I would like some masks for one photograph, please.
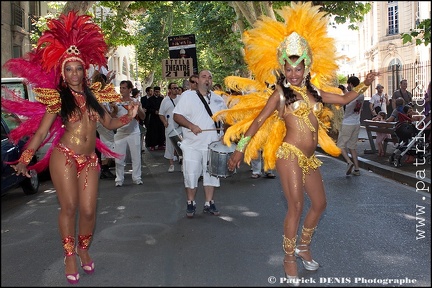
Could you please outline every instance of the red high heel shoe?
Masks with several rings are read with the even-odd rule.
[[[64,263],[66,267],[66,257],[75,256],[74,245],[75,247],[75,240],[73,236],[68,236],[63,239],[62,240],[64,251]],[[79,281],[79,273],[77,272],[78,273],[69,274],[65,273],[65,274],[67,281],[71,284],[77,284]]]
[[[92,238],[92,234],[88,234],[90,235],[78,235],[78,245],[76,248],[76,249],[80,248],[82,250],[88,250]],[[80,260],[81,266],[85,273],[90,275],[94,273],[95,268],[94,267],[94,261],[92,261],[89,263],[83,264],[81,258],[78,253],[78,250],[76,250],[76,252]]]

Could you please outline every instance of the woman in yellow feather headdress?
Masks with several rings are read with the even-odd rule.
[[[264,16],[254,24],[254,28],[244,33],[245,59],[254,76],[254,80],[231,76],[225,79],[226,86],[231,89],[247,91],[246,95],[237,96],[232,107],[214,115],[215,119],[221,119],[230,125],[224,136],[224,141],[228,144],[232,141],[238,141],[236,150],[228,161],[228,169],[232,170],[239,167],[242,160],[248,163],[257,156],[258,150],[263,149],[265,169],[270,169],[276,166],[288,207],[283,227],[284,270],[289,282],[295,286],[299,285],[297,268],[295,257],[300,257],[306,270],[318,270],[319,264],[312,257],[309,247],[313,233],[326,206],[326,196],[319,168],[322,163],[314,154],[318,143],[331,155],[339,155],[340,151],[326,132],[331,118],[331,111],[323,108],[323,102],[344,105],[353,100],[370,85],[378,74],[374,72],[368,74],[364,82],[345,95],[341,95],[340,90],[333,86],[337,68],[336,61],[334,40],[327,36],[327,20],[317,6],[313,6],[309,2],[283,7],[278,13],[286,21],[282,23]],[[311,206],[305,218],[298,245],[297,234],[304,201],[303,189],[311,199]]]

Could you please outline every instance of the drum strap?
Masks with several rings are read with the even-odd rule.
[[[211,110],[204,98],[202,94],[201,94],[199,90],[196,90],[197,94],[198,95],[200,99],[203,103],[210,117],[214,116],[213,115]],[[216,128],[220,128],[220,122],[216,122],[216,120],[214,123]],[[217,133],[219,134],[220,133],[220,129],[217,129]]]
[[[172,98],[170,98],[171,101],[174,107],[176,106]]]

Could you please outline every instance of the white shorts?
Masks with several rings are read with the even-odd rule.
[[[184,183],[186,188],[194,189],[194,188],[198,187],[198,181],[200,176],[203,175],[203,186],[207,186],[220,187],[220,182],[219,178],[210,175],[207,171],[208,154],[208,150],[199,150],[190,148],[183,145],[181,147],[183,154],[183,169]]]

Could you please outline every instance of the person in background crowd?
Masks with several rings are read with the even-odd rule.
[[[387,116],[387,107],[390,103],[389,98],[387,94],[383,92],[384,88],[381,84],[377,84],[376,89],[377,89],[377,93],[373,95],[372,96],[370,100],[369,107],[373,116],[377,116],[380,111],[382,111],[386,113]]]
[[[261,150],[259,153],[259,157],[251,161],[251,168],[252,172],[251,177],[253,179],[257,179],[261,177],[262,173],[262,165],[263,167],[262,160],[262,153]],[[274,179],[276,177],[272,169],[264,172],[266,178]]]
[[[377,132],[376,135],[376,144],[378,148],[378,156],[385,156],[384,145],[384,143],[385,139],[390,138],[391,138],[391,135],[387,133],[383,133]],[[373,117],[372,120],[373,121],[385,121],[386,117],[386,112],[382,111],[379,111],[377,116]]]
[[[139,114],[136,118],[139,124],[140,134],[140,141],[141,153],[146,150],[144,148],[145,128],[145,123],[144,125],[145,118],[141,118],[140,119]],[[141,108],[144,112],[145,114],[146,110],[143,106],[142,108],[141,96],[141,92],[139,89],[135,88],[133,88],[131,93],[133,98],[140,103]]]
[[[138,120],[135,117],[131,122],[117,130],[114,136],[115,146],[115,152],[122,155],[120,159],[116,159],[116,171],[115,186],[119,187],[123,186],[125,178],[125,174],[124,172],[126,164],[126,158],[127,148],[129,148],[132,164],[132,181],[137,185],[142,185],[141,160],[141,138]],[[136,103],[134,104],[138,106],[137,116],[141,119],[145,119],[145,113],[140,104],[139,100],[132,98],[131,94],[133,87],[131,80],[122,80],[120,83],[120,92],[122,96],[122,102]],[[119,105],[116,117],[123,117],[129,108],[128,105]]]
[[[337,87],[343,92],[341,93],[346,94],[348,92],[345,86],[341,84]]]
[[[161,95],[159,86],[155,86],[153,89],[155,94],[147,100],[147,113],[149,114],[149,118],[148,123],[145,140],[146,146],[152,151],[156,149],[156,147],[161,150],[165,149],[165,128],[159,116],[159,111],[161,103],[164,97]]]
[[[97,137],[108,147],[112,150],[114,149],[114,131],[106,128],[99,122],[97,124]],[[110,171],[111,162],[114,163],[114,158],[108,156],[104,153],[100,153],[101,170],[100,179],[114,179],[115,175]],[[100,82],[102,86],[101,85],[101,89],[104,89],[107,84],[105,75],[100,73],[96,70],[93,75],[92,79],[92,83]],[[116,113],[117,105],[112,103],[105,102],[101,104],[103,107],[112,118]],[[98,153],[98,151],[95,152]]]
[[[394,101],[396,106],[393,110],[391,114],[386,120],[386,122],[398,122],[399,120],[399,115],[400,113],[404,113],[403,110],[404,105],[405,107],[405,102],[403,98],[401,96]]]
[[[222,97],[211,91],[212,85],[212,73],[208,70],[202,70],[198,75],[197,90],[187,90],[181,96],[180,100],[173,111],[174,117],[174,121],[182,127],[183,140],[181,146],[183,157],[183,168],[184,184],[186,189],[187,205],[186,213],[189,218],[194,217],[196,210],[196,201],[195,201],[198,185],[198,180],[203,174],[203,186],[205,194],[205,200],[203,212],[214,215],[219,215],[220,213],[215,204],[214,197],[215,188],[220,186],[220,179],[211,175],[207,170],[208,148],[209,144],[220,139],[222,131],[216,131],[216,124],[207,110],[205,105],[208,105],[213,114],[216,112],[227,108]]]
[[[393,93],[392,98],[392,108],[395,109],[396,107],[396,99],[400,98],[399,97],[403,98],[405,104],[410,104],[411,106],[412,100],[412,93],[407,90],[408,84],[406,79],[404,79],[400,81],[400,88]]]
[[[169,160],[169,167],[168,172],[174,172],[175,168],[174,163],[175,154],[175,150],[174,145],[169,138],[168,134],[178,127],[178,125],[173,119],[173,111],[180,98],[179,94],[180,90],[177,84],[171,81],[168,86],[168,95],[163,99],[161,103],[159,112],[159,116],[165,128],[165,133],[166,141],[164,157]]]
[[[345,106],[344,116],[343,117],[341,129],[338,136],[337,145],[340,149],[343,157],[347,163],[347,167],[346,175],[360,176],[359,164],[357,150],[356,150],[360,128],[360,117],[363,105],[364,99],[364,94],[359,94],[356,98]],[[355,76],[351,76],[347,81],[347,90],[351,91],[360,84],[359,78]],[[349,158],[347,150],[349,150],[352,160]],[[351,170],[354,168],[354,171]]]
[[[190,76],[188,81],[189,85],[188,83],[188,89],[184,91],[191,90],[196,90],[197,88],[198,79],[198,75],[196,74],[194,74]]]
[[[108,129],[118,129],[133,120],[139,107],[132,103],[121,117],[112,119],[99,102],[118,101],[120,97],[111,84],[101,90],[101,82],[88,87],[86,71],[91,63],[98,66],[105,66],[107,47],[101,29],[91,19],[89,15],[79,15],[73,11],[48,20],[48,29],[44,31],[37,43],[37,48],[33,50],[24,58],[13,58],[4,65],[18,77],[25,77],[29,82],[34,84],[34,90],[40,103],[23,100],[15,104],[23,104],[25,108],[21,111],[13,111],[14,101],[2,100],[2,108],[21,115],[28,109],[32,114],[25,115],[30,118],[19,126],[11,136],[16,135],[18,140],[22,137],[21,132],[25,135],[32,135],[18,162],[11,166],[15,169],[17,175],[23,175],[30,177],[29,170],[46,169],[48,162],[51,177],[60,206],[58,218],[58,226],[64,253],[65,277],[70,284],[78,284],[80,277],[77,266],[77,254],[82,269],[88,274],[94,274],[95,264],[88,252],[93,236],[96,220],[97,199],[99,179],[99,161],[94,148],[108,154],[118,156],[110,152],[108,147],[96,138],[96,129],[98,120]],[[48,134],[53,138],[52,147],[40,161],[34,165],[29,164],[36,150],[40,148]]]

